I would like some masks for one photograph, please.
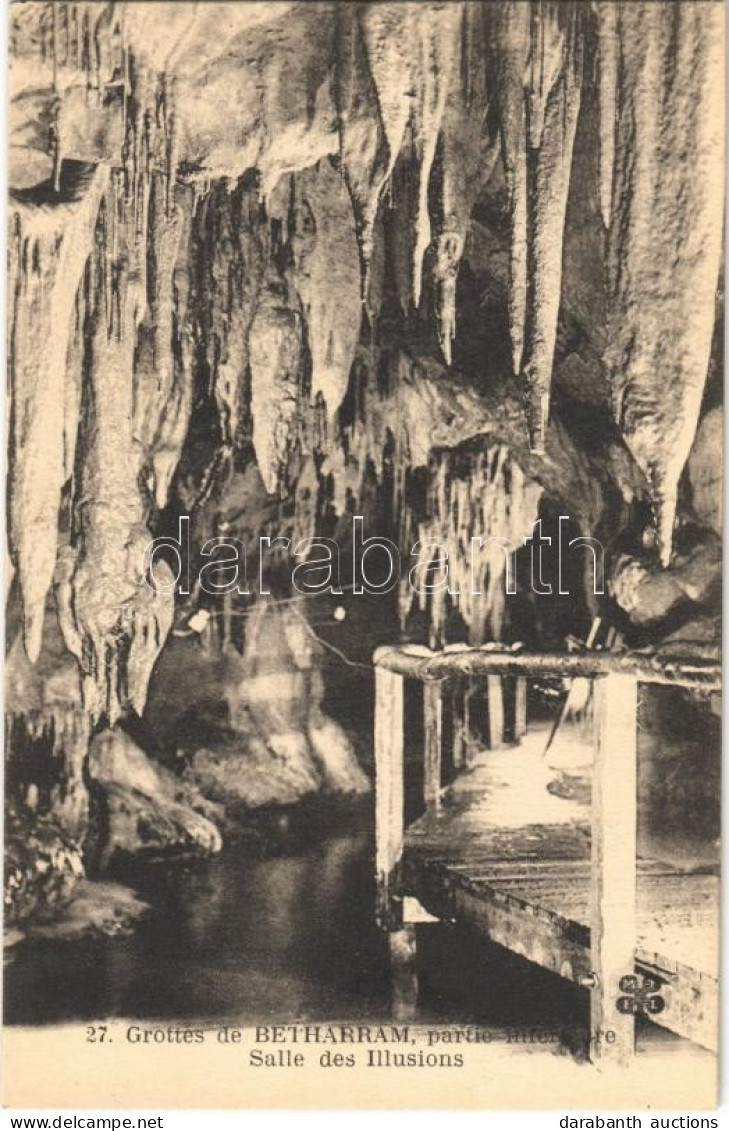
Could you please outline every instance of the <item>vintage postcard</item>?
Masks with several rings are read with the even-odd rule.
[[[8,324],[3,1097],[10,1108],[186,1108],[712,1109],[718,1099],[723,375],[724,7],[720,0],[223,0],[217,2],[15,0],[9,6]]]

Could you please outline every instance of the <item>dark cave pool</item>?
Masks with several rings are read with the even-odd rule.
[[[373,844],[369,811],[350,814],[345,826],[324,835],[314,828],[268,852],[246,843],[228,845],[215,860],[148,865],[126,880],[151,907],[131,934],[64,939],[26,938],[9,951],[5,979],[4,1010],[6,1025],[39,1025],[117,1017],[185,1022],[254,1024],[266,1022],[390,1020],[387,945],[374,923]],[[447,925],[419,927],[419,958],[421,974],[420,1020],[494,1026],[582,1029],[587,1019],[586,994],[497,946],[491,946]]]

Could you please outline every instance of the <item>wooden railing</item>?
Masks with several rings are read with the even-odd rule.
[[[464,677],[517,677],[517,711],[522,710],[526,678],[542,675],[595,679],[594,752],[592,779],[590,932],[590,974],[592,1058],[623,1062],[631,1058],[634,1048],[634,1022],[617,1009],[619,979],[635,968],[636,934],[637,740],[638,684],[649,683],[717,691],[721,688],[721,667],[713,660],[668,658],[636,653],[589,652],[570,654],[547,654],[465,648],[435,653],[420,647],[384,647],[374,654],[376,693],[375,728],[377,914],[381,926],[399,938],[403,930],[403,904],[400,875],[404,841],[404,679],[411,678],[424,683],[424,802],[431,811],[439,807],[441,791],[442,682]],[[610,1031],[616,1036],[610,1042],[599,1038]],[[525,723],[517,717],[515,731]]]

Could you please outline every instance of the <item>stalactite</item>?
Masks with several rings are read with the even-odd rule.
[[[413,109],[414,58],[412,53],[417,17],[417,4],[406,2],[394,5],[371,3],[362,6],[360,16],[368,67],[373,80],[387,148],[387,159],[382,163],[382,182],[374,187],[377,194],[387,185],[405,141],[406,133]]]
[[[678,483],[696,430],[715,323],[715,302],[722,243],[723,175],[723,12],[720,4],[641,2],[621,6],[617,25],[621,63],[614,180],[608,251],[611,314],[606,366],[612,386],[614,413],[631,451],[648,478],[655,506],[660,557],[665,566],[671,558]]]
[[[473,206],[492,170],[498,155],[497,147],[487,125],[490,98],[486,72],[486,31],[483,5],[462,5],[460,37],[462,43],[460,67],[452,66],[449,71],[449,88],[442,130],[441,171],[441,187],[435,239],[433,272],[438,336],[445,361],[450,365],[452,344],[456,333],[456,283],[468,233]]]
[[[302,330],[300,313],[287,303],[284,283],[272,276],[261,294],[249,332],[249,353],[251,376],[251,403],[253,422],[253,441],[260,473],[267,491],[272,495],[281,488],[289,454],[294,438],[294,427],[299,414],[301,398],[301,358]]]
[[[374,227],[380,195],[388,165],[387,145],[373,80],[368,64],[357,5],[338,5],[336,10],[337,30],[336,78],[335,85],[342,166],[352,200],[359,242],[362,268],[362,297],[367,296],[369,265],[372,256]]]
[[[509,304],[514,367],[524,383],[525,410],[532,449],[542,451],[549,412],[550,391],[561,289],[562,243],[574,139],[580,102],[583,53],[579,6],[566,0],[525,5],[516,0],[508,0],[498,11],[496,23],[496,49],[500,91],[502,132],[512,224]]]
[[[605,227],[609,227],[611,218],[613,177],[615,160],[615,137],[617,118],[619,49],[618,30],[618,5],[611,0],[601,0],[596,5],[598,28],[598,45],[600,136],[599,166],[600,170],[600,200],[602,216]]]
[[[397,298],[403,315],[407,317],[413,306],[413,283],[414,233],[411,218],[414,214],[416,186],[411,172],[414,161],[412,141],[412,128],[408,127],[403,150],[395,167],[388,191],[389,211],[387,218],[387,236],[389,253],[392,259]]]
[[[171,479],[178,462],[187,427],[192,401],[193,383],[191,330],[187,314],[191,202],[191,191],[179,190],[177,202],[168,207],[168,190],[165,177],[155,173],[151,192],[148,249],[148,303],[144,321],[139,329],[134,376],[134,437],[142,446],[144,463],[151,475],[150,489],[158,508],[165,507]]]
[[[413,53],[414,37],[417,20],[417,5],[405,2],[394,5],[371,3],[361,5],[359,19],[365,48],[367,65],[374,84],[377,105],[381,119],[385,153],[380,154],[372,184],[367,212],[370,219],[369,248],[370,259],[372,254],[372,232],[377,209],[383,195],[388,191],[398,159],[407,143],[413,113],[416,58]],[[412,299],[411,287],[405,297],[401,297],[404,311],[408,312]],[[408,250],[408,277],[411,273],[412,250]],[[410,213],[408,209],[408,219],[403,226],[408,228]]]
[[[133,436],[133,366],[139,310],[147,305],[139,262],[147,248],[136,240],[137,217],[132,202],[126,202],[115,177],[96,228],[98,254],[92,259],[89,280],[89,353],[83,396],[81,428],[85,453],[74,500],[74,541],[60,557],[56,597],[63,639],[81,667],[84,705],[92,719],[106,718],[112,725],[127,705],[141,713],[152,668],[172,623],[174,598],[170,570],[162,563],[155,563],[155,578],[144,578],[144,554],[151,537],[144,524],[145,505],[139,491],[140,452],[136,457]],[[114,256],[109,270],[110,217],[116,217]]]
[[[210,376],[210,387],[219,413],[220,429],[224,445],[230,450],[235,442],[243,409],[243,392],[248,362],[248,336],[269,255],[269,241],[255,187],[237,186],[233,192],[227,184],[217,184],[200,202],[195,212],[194,238],[200,265],[195,294],[195,312],[196,334],[203,343]]]
[[[527,126],[524,79],[529,53],[530,10],[528,5],[508,0],[497,13],[494,23],[495,67],[497,78],[504,165],[511,217],[510,265],[508,306],[514,373],[520,373],[523,353],[527,300]]]
[[[458,34],[461,17],[461,5],[452,3],[429,3],[419,5],[416,16],[415,41],[418,61],[415,68],[416,80],[416,96],[414,108],[414,145],[418,171],[418,189],[414,221],[415,235],[413,267],[413,297],[416,307],[420,303],[424,258],[431,241],[431,229],[429,203],[430,176],[443,123],[451,75],[459,60],[459,45]]]
[[[148,364],[142,367],[138,365],[135,383],[135,430],[145,449],[152,449],[159,418],[171,393],[174,380],[173,327],[174,308],[173,275],[181,237],[182,221],[181,209],[175,208],[168,213],[166,205],[166,190],[159,175],[152,176],[150,202],[150,219],[147,257],[149,302],[146,307],[145,320],[140,328],[148,355]]]
[[[67,356],[64,395],[64,481],[70,481],[74,475],[78,429],[80,414],[85,342],[84,343],[86,307],[83,300],[84,284],[83,279],[75,297]]]
[[[55,569],[60,492],[66,477],[71,434],[75,434],[75,422],[65,418],[66,390],[67,355],[73,328],[74,302],[89,251],[89,239],[106,181],[105,170],[87,171],[75,186],[78,196],[55,205],[14,202],[11,206],[9,308],[10,376],[9,533],[10,548],[19,579],[23,605],[24,636],[29,658],[36,659],[40,650],[44,603]]]
[[[331,416],[337,411],[345,394],[360,333],[361,318],[360,277],[357,265],[358,256],[351,202],[341,177],[327,160],[296,176],[293,183],[292,228],[289,240],[293,257],[292,280],[301,300],[312,362],[311,397],[323,396]]]

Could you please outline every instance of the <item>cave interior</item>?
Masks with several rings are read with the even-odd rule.
[[[139,873],[243,850],[255,861],[359,822],[372,834],[373,651],[384,644],[525,648],[535,652],[610,648],[715,660],[720,642],[723,237],[722,4],[479,0],[411,3],[47,3],[11,4],[8,386],[8,549],[6,567],[6,922],[14,952],[34,939],[134,931]],[[638,780],[640,836],[663,838],[706,868],[716,866],[720,757],[717,695],[662,686],[642,694]],[[473,681],[470,722],[473,743],[507,752],[515,742],[511,683],[502,685],[504,725],[496,734],[489,688]],[[528,686],[528,716],[548,733],[570,687],[546,678]],[[590,553],[557,553],[561,537],[592,539],[604,549],[604,585],[596,593]],[[406,564],[392,586],[386,550],[358,556],[356,517],[361,538],[387,538]],[[407,760],[417,778],[421,707],[412,693]],[[535,593],[528,540],[538,522],[543,539],[541,590]],[[324,539],[337,547],[335,582],[315,567]],[[150,572],[143,563],[152,539],[167,541]],[[446,764],[453,761],[455,721],[445,720]],[[485,539],[473,591],[472,538]],[[415,560],[430,584],[419,591],[408,580]],[[309,564],[309,588],[295,586],[292,569]],[[564,720],[565,729],[589,726],[580,708]]]

